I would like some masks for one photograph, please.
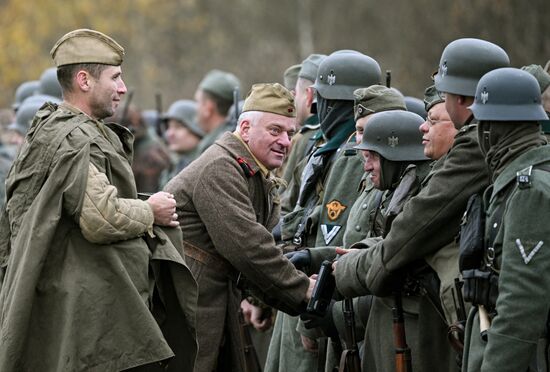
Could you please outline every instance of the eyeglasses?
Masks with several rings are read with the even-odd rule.
[[[431,127],[437,124],[448,121],[443,119],[434,120],[428,116],[427,115],[426,121],[430,127]]]

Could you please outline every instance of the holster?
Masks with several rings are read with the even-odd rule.
[[[464,300],[470,302],[474,305],[483,305],[487,310],[491,311],[495,309],[496,301],[498,294],[498,275],[488,268],[483,270],[479,269],[464,270],[462,273],[464,282]]]

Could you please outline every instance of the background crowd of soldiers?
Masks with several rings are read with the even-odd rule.
[[[446,46],[437,73],[425,79],[427,88],[422,99],[403,96],[375,59],[353,50],[337,51],[329,55],[313,54],[300,63],[289,67],[282,76],[283,84],[294,94],[298,132],[292,140],[292,150],[276,173],[286,182],[280,190],[282,217],[273,234],[295,266],[309,275],[318,273],[320,265],[328,260],[327,270],[334,269],[338,294],[327,300],[323,309],[299,317],[277,312],[252,296],[243,299],[241,306],[245,319],[256,348],[246,348],[248,368],[269,371],[301,371],[338,370],[391,371],[396,369],[395,353],[402,354],[404,364],[416,371],[455,371],[462,363],[465,324],[471,304],[463,301],[457,236],[469,196],[483,191],[496,177],[489,173],[476,139],[478,130],[469,107],[489,98],[480,95],[475,86],[485,73],[511,65],[506,53],[496,45],[477,39],[460,39]],[[227,131],[233,131],[237,125],[240,94],[249,88],[241,86],[238,77],[228,72],[214,69],[201,80],[194,97],[173,102],[167,109],[142,110],[131,103],[131,93],[110,121],[118,122],[130,129],[135,136],[133,169],[138,192],[150,193],[163,189],[167,182],[193,161]],[[53,68],[45,70],[39,80],[22,83],[15,93],[13,108],[3,110],[0,159],[0,174],[4,176],[38,109],[47,101],[56,103],[62,100],[60,87]],[[544,109],[550,111],[550,61],[543,67],[535,64],[522,68],[537,79]],[[464,370],[478,370],[480,352],[470,332]],[[547,117],[513,119],[541,122],[543,131],[549,127]],[[447,113],[445,100],[457,98],[456,111]],[[262,324],[254,323],[250,314],[258,309],[261,313]],[[401,324],[401,334],[392,333],[392,324]],[[486,317],[492,320],[496,316],[494,304]],[[537,355],[528,355],[533,361],[536,366]],[[500,121],[489,116],[484,121]],[[359,249],[349,251],[339,247]]]

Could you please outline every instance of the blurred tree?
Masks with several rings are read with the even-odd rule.
[[[530,63],[545,64],[550,57],[550,41],[545,34],[545,24],[550,17],[550,2],[546,0],[533,0],[528,3],[511,0],[467,0],[456,2],[429,0],[380,2],[373,0],[349,0],[345,2],[333,2],[326,0],[282,0],[275,2],[260,2],[252,0],[237,0],[222,2],[215,0],[121,0],[116,2],[99,0],[21,2],[14,0],[1,0],[0,26],[2,33],[0,40],[0,107],[8,107],[12,102],[15,89],[22,81],[37,79],[43,70],[52,65],[49,51],[57,39],[69,30],[83,27],[94,28],[111,35],[125,47],[127,56],[123,71],[126,84],[135,91],[134,102],[144,108],[154,108],[154,94],[162,91],[164,105],[181,98],[192,98],[197,85],[205,73],[214,67],[233,72],[242,79],[244,95],[250,85],[256,82],[281,81],[285,68],[300,61],[312,52],[330,53],[338,49],[356,49],[378,60],[383,70],[392,69],[394,86],[407,95],[421,96],[431,73],[436,69],[442,49],[449,41],[461,37],[480,37],[501,45],[510,55],[513,65],[518,67]]]

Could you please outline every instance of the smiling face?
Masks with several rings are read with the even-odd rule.
[[[280,167],[290,148],[290,140],[296,130],[296,119],[292,117],[288,117],[266,112],[246,112],[242,114],[238,130],[244,142],[247,143],[252,153],[264,166],[270,170]]]
[[[380,189],[381,185],[381,167],[380,158],[379,154],[373,151],[362,150],[362,154],[364,161],[364,171],[371,174],[369,176],[375,188]]]
[[[445,103],[441,102],[433,106],[428,113],[427,120],[418,129],[423,133],[422,142],[424,146],[424,155],[432,159],[437,160],[446,154],[452,146],[457,131],[449,115],[446,110]]]
[[[90,113],[93,118],[102,119],[112,116],[115,112],[123,95],[128,91],[122,79],[122,72],[120,66],[107,66],[101,73],[98,79],[93,78],[90,74],[91,87],[88,104],[90,109]]]

